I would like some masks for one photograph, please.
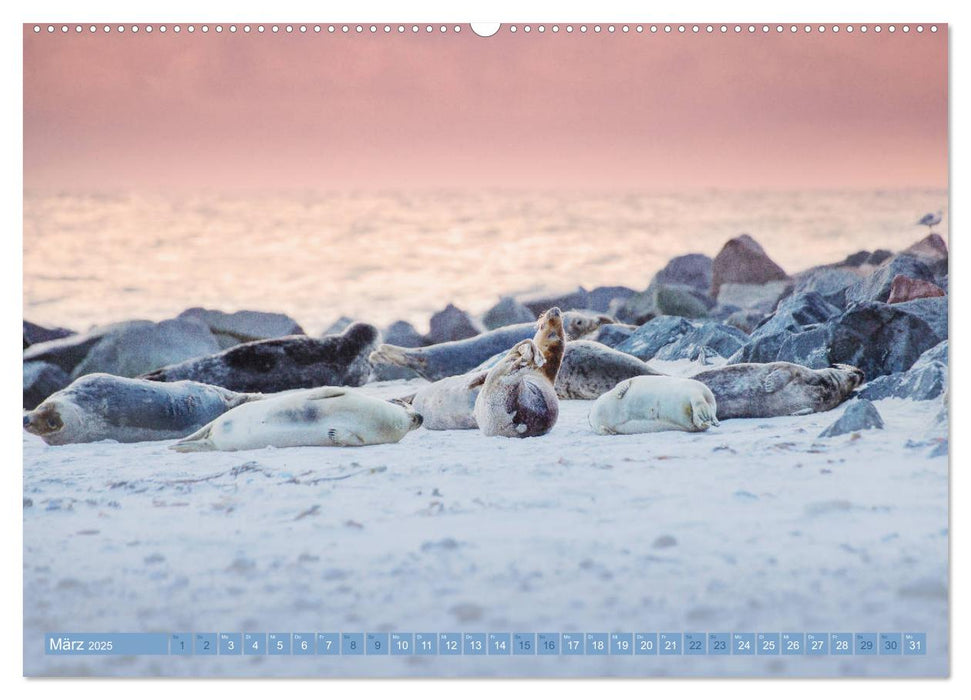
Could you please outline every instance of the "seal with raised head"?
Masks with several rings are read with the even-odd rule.
[[[490,331],[464,340],[446,342],[424,347],[406,348],[382,343],[371,355],[370,359],[373,364],[389,364],[410,368],[422,377],[432,382],[451,376],[460,375],[473,369],[498,353],[505,353],[513,346],[521,341],[532,337],[536,327],[536,323],[520,323]],[[615,322],[610,316],[580,311],[570,311],[560,315],[567,339],[577,339],[594,332],[602,325]]]
[[[236,391],[271,393],[324,386],[361,386],[367,382],[371,369],[368,357],[378,343],[379,333],[374,326],[363,323],[353,323],[340,334],[326,336],[320,339],[297,335],[245,343],[215,354],[168,366],[141,376],[148,380],[166,382],[187,379],[223,387]]]
[[[782,416],[805,415],[832,409],[850,397],[856,388],[864,382],[864,373],[858,368],[841,363],[824,369],[812,369],[790,362],[773,362],[764,364],[748,363],[728,365],[696,374],[692,378],[711,388],[717,402],[719,419],[742,418],[761,418]]]
[[[292,392],[237,407],[221,416],[195,433],[173,445],[171,449],[181,452],[249,450],[267,447],[330,446],[364,446],[399,442],[407,433],[421,426],[422,417],[409,406],[368,396],[354,390],[340,387],[321,387],[313,389]]]
[[[478,427],[486,436],[531,437],[547,434],[553,427],[558,417],[559,408],[554,383],[561,364],[566,343],[561,312],[555,306],[540,317],[534,337],[517,343],[487,374],[475,402],[474,415]]]
[[[92,442],[109,439],[124,443],[181,438],[192,433],[234,407],[261,398],[260,394],[241,394],[219,387],[188,381],[182,381],[166,384],[99,373],[82,376],[62,390],[50,395],[34,410],[24,413],[23,424],[26,431],[40,437],[50,445]]]
[[[649,433],[676,430],[690,432],[699,432],[718,425],[716,402],[711,390],[700,382],[690,379],[666,376],[642,376],[625,380],[595,400],[590,410],[588,420],[594,431],[603,435]]]

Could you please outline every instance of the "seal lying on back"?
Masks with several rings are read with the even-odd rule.
[[[663,376],[643,376],[626,380],[597,399],[591,407],[588,420],[595,432],[605,435],[649,433],[676,430],[691,432],[703,431],[714,425],[719,425],[716,415],[716,402],[711,390],[700,382],[686,378]]]
[[[838,364],[830,368],[816,370],[788,362],[773,362],[764,364],[748,363],[729,365],[695,374],[692,378],[703,383],[711,389],[717,400],[719,418],[756,418],[801,415],[830,410],[846,400],[864,380],[864,372],[850,365]]]
[[[504,327],[463,340],[447,342],[419,348],[407,348],[385,344],[380,345],[370,356],[372,364],[390,364],[412,369],[422,377],[430,381],[435,381],[467,372],[498,353],[504,353],[517,343],[532,336],[536,327],[535,323],[522,323]],[[567,339],[577,339],[596,331],[601,325],[614,322],[609,316],[579,311],[570,311],[561,315]]]
[[[168,384],[96,373],[82,376],[64,389],[48,397],[34,410],[24,414],[23,423],[26,431],[40,437],[50,445],[90,442],[109,439],[125,443],[179,438],[190,434],[232,408],[263,396],[237,393],[222,388],[189,381],[181,381]]]
[[[592,400],[613,388],[621,381],[638,376],[662,376],[642,360],[594,341],[580,340],[566,343],[563,359],[553,384],[558,398],[565,400],[573,399]],[[473,413],[476,399],[488,373],[505,355],[497,355],[474,370],[465,374],[440,380],[419,388],[412,399],[413,406],[424,416],[426,428],[434,430],[472,429],[477,427]]]
[[[364,395],[351,389],[332,387],[320,387],[312,390],[291,392],[233,409],[170,448],[180,452],[248,450],[267,447],[328,446],[359,446],[398,442],[408,433],[421,425],[423,418],[410,407]]]
[[[375,327],[365,323],[353,323],[340,334],[326,336],[319,339],[298,335],[251,342],[238,345],[219,353],[169,366],[144,375],[144,379],[161,382],[189,379],[223,387],[236,391],[273,393],[290,390],[323,386],[360,386],[367,382],[371,368],[367,358],[377,344],[379,333]]]
[[[488,372],[475,403],[474,416],[479,429],[487,436],[526,437],[544,435],[552,429],[558,417],[558,400],[553,386],[563,357],[565,342],[562,317],[559,308],[553,307],[540,317],[535,336],[514,346],[499,363]]]

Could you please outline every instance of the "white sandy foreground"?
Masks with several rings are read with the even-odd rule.
[[[523,440],[484,437],[477,431],[412,431],[400,444],[359,448],[267,449],[233,453],[177,454],[161,443],[48,446],[34,436],[24,435],[24,673],[65,675],[344,676],[943,675],[947,664],[948,460],[921,442],[940,402],[877,401],[887,428],[825,440],[817,437],[844,409],[802,417],[726,421],[708,432],[598,437],[586,425],[589,402],[565,401],[551,435]],[[570,632],[927,632],[926,657],[668,657],[56,657],[43,655],[43,634],[56,632]],[[419,380],[368,386],[365,390],[385,397],[410,393]]]

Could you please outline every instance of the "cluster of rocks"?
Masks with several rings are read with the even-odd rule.
[[[409,348],[469,338],[488,330],[535,320],[545,309],[586,310],[614,316],[618,323],[601,326],[594,340],[644,360],[691,360],[705,365],[718,357],[729,363],[787,361],[818,369],[842,362],[862,368],[868,380],[860,395],[871,400],[896,397],[924,400],[939,396],[947,385],[948,289],[948,249],[942,238],[933,233],[901,252],[859,251],[842,261],[788,275],[749,234],[730,239],[713,259],[701,253],[677,256],[655,274],[643,291],[617,286],[575,289],[555,295],[505,296],[479,318],[451,304],[431,317],[426,335],[404,320],[382,329],[383,342]],[[142,320],[97,327],[85,333],[45,328],[24,320],[24,407],[29,409],[82,374],[102,372],[131,377],[251,341],[305,334],[299,324],[284,314],[244,311],[231,313],[192,307],[173,319],[157,323]],[[374,368],[373,379],[382,380],[414,377],[411,369],[383,366]],[[354,321],[342,316],[324,334],[339,333]]]

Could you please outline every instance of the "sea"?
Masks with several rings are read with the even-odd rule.
[[[707,191],[682,192],[446,191],[162,193],[156,192],[25,192],[23,244],[24,319],[83,331],[95,325],[130,319],[163,320],[194,306],[233,311],[243,309],[283,312],[297,320],[309,334],[320,333],[342,316],[383,326],[401,318],[426,332],[430,315],[450,302],[477,315],[506,295],[529,295],[621,284],[641,291],[671,257],[694,252],[715,256],[728,239],[747,232],[790,274],[820,264],[838,261],[859,250],[900,250],[926,235],[929,229],[915,224],[924,213],[943,211],[943,222],[934,229],[947,240],[947,189],[906,190],[765,192]]]

